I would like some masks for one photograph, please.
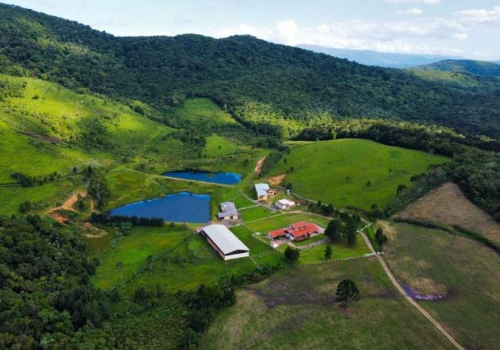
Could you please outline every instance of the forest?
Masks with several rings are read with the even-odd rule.
[[[14,75],[35,77],[56,82],[75,90],[99,93],[126,100],[140,100],[155,107],[156,119],[167,119],[169,106],[179,105],[188,97],[209,97],[224,108],[236,111],[242,121],[255,127],[273,125],[278,120],[290,120],[292,124],[343,118],[384,118],[437,124],[455,128],[462,134],[482,134],[494,137],[500,137],[498,88],[472,92],[468,88],[453,83],[423,79],[412,73],[399,70],[366,66],[297,48],[269,43],[250,36],[236,36],[218,40],[198,35],[182,35],[174,37],[116,37],[77,23],[13,6],[0,4],[0,72]],[[263,116],[254,117],[255,108],[266,111]],[[283,131],[296,133],[296,127]]]

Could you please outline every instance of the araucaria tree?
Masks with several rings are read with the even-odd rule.
[[[343,305],[347,305],[347,303],[351,300],[358,300],[359,296],[359,291],[354,281],[347,279],[343,279],[339,284],[337,288],[336,295],[336,301],[342,303]]]
[[[332,255],[332,249],[331,245],[327,245],[325,249],[325,259],[327,260],[331,259]]]
[[[300,256],[300,252],[298,249],[294,249],[290,247],[287,247],[284,253],[286,259],[291,262],[293,263],[297,261],[299,261],[298,260]]]
[[[383,245],[385,245],[387,243],[388,239],[386,235],[383,232],[382,228],[378,228],[376,231],[375,236],[375,238],[381,250],[383,250]]]

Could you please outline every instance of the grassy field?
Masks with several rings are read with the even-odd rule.
[[[422,295],[442,295],[444,299],[436,301],[420,301],[421,305],[442,325],[450,332],[461,345],[468,349],[498,349],[498,326],[500,322],[500,293],[498,289],[500,282],[500,257],[477,242],[458,236],[453,236],[443,231],[423,228],[405,224],[392,224],[391,226],[385,225],[389,241],[385,248],[385,258],[399,282]]]
[[[392,349],[452,349],[451,344],[417,311],[396,292],[375,258],[330,263],[291,270],[275,276],[263,283],[238,291],[238,300],[237,305],[222,312],[205,336],[202,349]],[[361,299],[344,308],[334,303],[336,285],[344,278],[354,279],[360,290]]]
[[[449,182],[433,190],[409,205],[403,212],[396,214],[396,216],[406,219],[422,219],[443,224],[456,225],[479,234],[487,238],[492,242],[500,246],[500,225],[492,218],[468,200],[457,185]],[[448,204],[453,203],[453,205]]]
[[[93,278],[95,285],[104,289],[111,289],[121,285],[126,295],[131,295],[139,287],[153,288],[157,284],[168,288],[169,293],[173,293],[179,289],[188,289],[195,288],[203,283],[214,283],[224,274],[236,273],[241,270],[252,269],[256,266],[248,259],[240,259],[233,261],[224,262],[200,235],[195,235],[185,228],[179,227],[173,229],[165,228],[135,228],[125,237],[116,241],[101,257],[102,262]],[[148,255],[154,255],[154,266],[151,272],[148,267],[147,260]],[[117,270],[116,265],[120,261],[123,265],[122,271]],[[163,269],[162,262],[163,257],[167,259],[167,266]]]
[[[295,222],[304,221],[314,222],[323,226],[326,227],[330,219],[327,218],[307,213],[300,213],[296,214],[290,213],[285,214],[281,214],[268,218],[257,220],[250,222],[245,222],[246,226],[255,232],[264,233],[273,230],[282,228],[287,226]]]
[[[257,255],[269,253],[275,251],[270,245],[269,243],[267,244],[254,237],[253,236],[253,232],[244,226],[236,226],[229,229],[250,249],[251,255]]]
[[[280,214],[276,211],[271,211],[270,209],[260,206],[257,206],[242,210],[239,211],[239,212],[243,220],[246,222],[262,219],[273,216]]]
[[[401,184],[411,187],[410,177],[425,172],[429,165],[449,162],[447,158],[433,155],[422,152],[387,146],[372,141],[357,139],[340,140],[311,143],[292,148],[290,154],[286,154],[272,170],[271,175],[289,173],[284,182],[293,184],[293,191],[303,196],[339,207],[353,206],[365,210],[369,210],[373,203],[381,207],[388,203],[396,194],[397,187]],[[371,185],[367,186],[368,181]]]

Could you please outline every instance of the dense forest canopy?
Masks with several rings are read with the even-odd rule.
[[[218,40],[198,35],[182,35],[174,37],[116,37],[77,23],[13,6],[0,4],[0,72],[16,75],[32,76],[57,82],[76,90],[81,89],[109,95],[119,98],[140,100],[163,110],[168,106],[176,106],[189,96],[209,97],[222,106],[241,112],[247,110],[248,103],[270,112],[266,113],[264,119],[250,121],[247,115],[240,113],[239,119],[248,125],[274,124],[273,119],[302,121],[321,120],[326,116],[330,118],[386,118],[439,124],[455,128],[464,134],[483,134],[494,137],[500,137],[498,88],[473,92],[461,85],[423,79],[410,72],[366,66],[297,48],[273,44],[248,36],[236,36]]]

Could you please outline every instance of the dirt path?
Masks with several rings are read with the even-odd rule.
[[[403,296],[406,299],[436,327],[444,336],[448,338],[453,345],[458,349],[465,350],[436,320],[413,299],[406,292],[400,285],[396,280],[383,259],[379,254],[375,254],[387,275],[393,284]],[[368,238],[364,233],[365,232],[360,232],[371,252],[376,253]],[[389,227],[388,225],[384,225],[384,228]]]
[[[78,195],[80,195],[84,198],[87,194],[87,192],[83,191],[79,192],[77,192],[72,194],[61,206],[50,209],[45,213],[48,214],[54,211],[61,210],[76,211],[73,207],[73,206],[76,202],[78,199]],[[93,208],[93,203],[91,203],[91,207]]]
[[[261,158],[257,163],[254,170],[255,173],[258,174],[261,172],[262,168],[264,162],[267,157],[268,156]]]

